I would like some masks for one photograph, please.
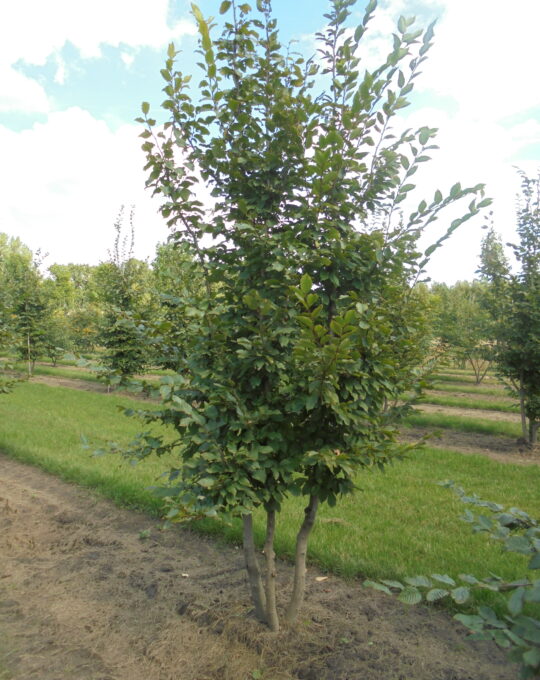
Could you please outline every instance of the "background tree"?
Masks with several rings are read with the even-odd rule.
[[[195,99],[189,94],[189,78],[175,69],[176,50],[171,45],[163,74],[170,118],[161,129],[149,115],[149,104],[142,105],[149,185],[163,198],[162,211],[178,242],[188,242],[205,276],[206,295],[201,301],[185,290],[180,301],[188,328],[189,347],[178,375],[161,380],[162,408],[145,416],[172,426],[179,435],[173,443],[143,433],[126,454],[137,457],[177,450],[182,460],[170,475],[171,518],[228,513],[242,516],[246,565],[257,616],[278,630],[273,542],[277,515],[287,493],[306,496],[305,517],[297,537],[293,592],[284,618],[295,620],[303,597],[307,543],[320,502],[335,503],[339,495],[352,492],[357,469],[384,466],[399,454],[393,422],[397,413],[387,408],[414,374],[409,344],[417,338],[417,321],[409,314],[406,326],[400,311],[428,257],[454,230],[487,203],[474,200],[482,186],[464,190],[457,183],[445,198],[440,191],[405,218],[399,208],[414,187],[410,180],[432,147],[434,129],[422,128],[395,137],[390,128],[392,118],[404,105],[431,42],[432,30],[412,29],[413,20],[401,18],[390,55],[374,72],[361,72],[360,44],[377,3],[370,1],[362,24],[352,33],[346,27],[354,0],[332,0],[327,16],[327,27],[318,36],[321,58],[306,61],[281,46],[269,1],[258,0],[255,16],[248,4],[225,0],[220,11],[229,15],[220,38],[212,40],[213,23],[192,7],[199,29],[203,76]],[[418,253],[417,238],[446,206],[467,195],[472,201],[464,218],[453,221],[443,237],[423,254]],[[262,505],[267,515],[265,582],[261,579],[252,532],[252,510]],[[216,200],[208,210],[194,194],[201,175]],[[322,81],[327,89],[315,93]]]
[[[104,310],[100,335],[100,343],[105,349],[100,359],[105,370],[103,374],[110,385],[119,384],[129,376],[144,372],[148,361],[147,338],[143,331],[144,327],[142,319],[149,304],[150,288],[150,271],[147,263],[133,258],[134,237],[133,210],[130,215],[130,231],[123,235],[123,207],[114,225],[116,235],[109,261],[103,263],[98,266],[95,273],[95,284],[99,294],[99,300]]]
[[[0,243],[2,263],[0,287],[3,291],[2,295],[4,302],[4,326],[11,335],[14,349],[21,359],[26,362],[28,376],[32,375],[36,360],[45,353],[47,345],[47,337],[51,321],[51,310],[43,285],[43,278],[39,268],[39,255],[34,259],[32,252],[17,239],[10,239],[4,235]]]
[[[493,355],[493,323],[488,307],[489,285],[485,282],[472,282],[462,281],[451,285],[436,283],[431,286],[431,294],[433,321],[433,331],[446,348],[446,354],[465,367],[468,362],[475,374],[476,384],[480,384],[488,371]]]
[[[497,349],[496,358],[499,372],[510,384],[519,397],[522,417],[523,436],[533,447],[537,442],[537,434],[540,423],[540,177],[531,178],[520,172],[522,181],[517,208],[517,232],[520,242],[511,246],[521,270],[515,275],[499,279],[492,277],[493,283],[497,290]]]
[[[183,300],[189,297],[193,302],[193,314],[204,306],[207,292],[201,267],[188,243],[171,243],[158,245],[152,266],[153,284],[155,288],[156,298],[155,320],[150,330],[153,339],[154,362],[162,368],[178,371],[185,363],[189,342],[187,336],[190,326],[186,321]]]
[[[44,282],[54,310],[54,314],[61,327],[63,342],[61,346],[75,353],[87,353],[95,350],[99,341],[99,334],[103,313],[96,277],[97,267],[89,265],[72,263],[65,265],[54,264],[49,267],[49,278]]]
[[[500,236],[494,229],[493,224],[491,224],[481,243],[480,264],[477,271],[480,275],[481,280],[496,284],[499,282],[507,279],[510,273],[510,267],[508,259],[504,251],[504,247]]]

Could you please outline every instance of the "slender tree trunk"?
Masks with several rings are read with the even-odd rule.
[[[529,422],[529,443],[533,448],[537,443],[537,436],[538,430],[540,423],[530,419]]]
[[[522,437],[525,442],[529,439],[529,434],[527,424],[527,418],[525,410],[525,391],[523,385],[523,380],[524,379],[520,378],[519,392],[520,402],[521,425],[522,427]]]
[[[243,525],[243,543],[245,563],[248,576],[253,604],[254,604],[256,617],[263,623],[267,623],[265,595],[256,554],[253,534],[252,519],[252,514],[242,515]]]
[[[309,536],[313,527],[318,507],[319,498],[312,495],[305,510],[305,517],[297,536],[296,547],[294,581],[293,590],[285,618],[287,623],[291,623],[295,620],[297,616],[304,597],[305,586],[306,564],[307,548]]]
[[[274,539],[276,519],[276,514],[275,510],[267,510],[267,521],[266,538],[264,546],[264,550],[266,561],[266,579],[265,586],[267,623],[271,630],[275,632],[279,631],[279,622],[276,605],[276,570],[274,544]]]
[[[32,375],[31,349],[30,335],[31,334],[27,333],[27,371],[29,379]]]

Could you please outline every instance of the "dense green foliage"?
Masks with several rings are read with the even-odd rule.
[[[394,422],[408,406],[398,403],[402,394],[420,388],[422,373],[419,367],[428,349],[420,296],[412,289],[429,256],[458,226],[490,201],[475,202],[483,186],[463,190],[457,183],[446,197],[438,190],[431,202],[424,201],[406,218],[399,207],[414,188],[411,179],[432,148],[435,130],[425,127],[394,137],[391,121],[404,106],[430,45],[432,30],[413,29],[413,20],[401,18],[389,57],[373,72],[361,72],[362,39],[377,3],[369,2],[362,24],[352,32],[346,26],[354,0],[332,0],[325,30],[318,35],[319,55],[307,61],[282,47],[268,0],[257,0],[256,9],[234,1],[221,4],[221,13],[227,15],[221,37],[210,37],[215,26],[192,6],[199,31],[202,77],[196,94],[190,90],[190,78],[177,70],[175,46],[170,46],[164,70],[167,122],[159,128],[149,114],[149,103],[142,106],[149,186],[163,198],[162,211],[176,239],[197,255],[207,294],[196,296],[180,282],[175,304],[187,327],[185,351],[171,358],[180,362],[178,375],[162,380],[163,408],[146,414],[146,419],[172,425],[179,439],[169,446],[144,434],[127,455],[142,457],[177,450],[182,459],[170,471],[171,486],[163,492],[176,501],[169,518],[229,513],[244,517],[246,559],[257,615],[276,629],[273,541],[276,515],[289,493],[308,497],[304,521],[298,535],[295,586],[286,619],[295,619],[302,596],[307,541],[319,502],[334,504],[339,496],[353,492],[356,469],[387,465],[399,453]],[[424,254],[418,252],[417,239],[443,208],[466,196],[472,199],[467,212]],[[260,506],[267,512],[268,529],[265,550],[267,569],[266,592],[262,589],[251,536],[251,513]],[[206,208],[198,198],[199,174],[216,202]]]
[[[518,219],[517,230],[519,242],[511,247],[521,268],[517,274],[501,280],[493,273],[492,278],[498,301],[493,313],[497,322],[496,326],[497,348],[496,359],[499,373],[507,379],[520,400],[523,416],[528,420],[528,428],[524,428],[524,434],[532,446],[537,443],[537,432],[540,425],[540,177],[530,178],[521,173],[522,183],[517,215]]]

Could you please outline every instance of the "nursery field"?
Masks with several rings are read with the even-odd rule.
[[[467,641],[464,630],[444,607],[408,607],[378,592],[361,588],[364,578],[395,578],[435,572],[455,577],[464,572],[483,577],[493,572],[508,580],[522,577],[527,559],[504,553],[483,535],[473,535],[460,518],[463,506],[453,494],[436,483],[450,478],[472,493],[540,516],[540,455],[519,444],[519,416],[503,388],[489,375],[478,388],[467,371],[442,372],[418,409],[408,420],[401,434],[409,442],[429,434],[428,444],[384,472],[363,473],[357,479],[358,491],[332,508],[322,507],[310,544],[307,601],[297,628],[273,636],[250,622],[248,593],[239,546],[241,527],[208,520],[183,529],[160,531],[161,502],[149,490],[172,461],[150,460],[136,466],[112,456],[95,458],[80,444],[83,435],[94,450],[109,441],[128,442],[141,428],[141,424],[118,413],[117,405],[140,405],[129,395],[102,392],[102,386],[78,368],[40,366],[35,379],[0,400],[0,678],[85,679],[177,678],[181,666],[182,678],[281,679],[290,678],[444,680],[518,677],[518,671],[495,646]],[[276,538],[281,585],[291,580],[289,562],[303,509],[299,498],[288,501],[279,519]],[[262,537],[263,519],[256,517],[256,536]],[[488,603],[498,609],[502,606],[493,594]]]

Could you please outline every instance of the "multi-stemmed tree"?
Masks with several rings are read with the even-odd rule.
[[[219,12],[227,16],[220,37],[211,37],[216,25],[193,6],[199,32],[202,79],[192,95],[189,76],[177,71],[175,46],[170,46],[164,70],[167,120],[162,126],[149,117],[149,103],[142,106],[149,186],[163,198],[161,210],[177,242],[187,242],[204,276],[205,296],[194,295],[184,286],[179,300],[189,339],[179,372],[161,382],[162,407],[144,417],[171,425],[179,435],[173,443],[143,433],[126,454],[138,457],[175,450],[181,458],[169,477],[170,518],[230,513],[243,518],[245,558],[257,617],[278,630],[273,538],[281,505],[289,493],[306,496],[305,518],[298,532],[293,592],[284,619],[294,621],[303,598],[307,543],[319,504],[353,491],[358,469],[385,466],[400,453],[394,424],[399,410],[387,408],[417,378],[415,344],[422,319],[410,288],[432,252],[455,229],[488,202],[475,199],[483,188],[463,189],[457,183],[445,198],[438,190],[432,201],[421,201],[408,217],[401,209],[414,187],[411,179],[433,145],[434,130],[426,127],[394,136],[391,125],[397,113],[405,106],[431,42],[432,29],[414,29],[413,20],[401,18],[388,56],[378,68],[366,72],[361,61],[363,40],[377,2],[370,0],[362,24],[353,31],[346,27],[355,0],[332,0],[319,40],[319,56],[306,60],[281,45],[269,0],[257,0],[255,13],[247,3],[225,0]],[[423,255],[417,249],[418,237],[446,206],[468,195],[470,202],[467,215],[452,222],[444,236]],[[260,506],[266,512],[265,579],[261,577],[252,533],[252,512]],[[201,180],[213,194],[215,205],[205,206],[196,196]]]

